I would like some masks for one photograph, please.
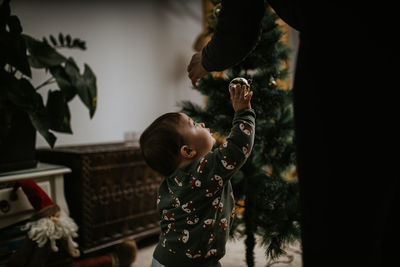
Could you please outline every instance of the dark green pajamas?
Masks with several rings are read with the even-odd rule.
[[[224,144],[199,159],[195,160],[183,168],[177,170],[164,179],[158,190],[158,207],[161,217],[161,233],[159,242],[154,252],[154,258],[162,264],[168,267],[220,266],[218,262],[225,254],[225,245],[227,241],[230,227],[233,221],[235,204],[230,179],[235,172],[243,165],[249,155],[254,142],[255,114],[250,108],[235,113],[232,129]]]

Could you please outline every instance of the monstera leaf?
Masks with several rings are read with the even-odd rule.
[[[51,117],[44,106],[42,97],[35,89],[27,79],[22,78],[20,79],[15,79],[11,86],[12,86],[8,92],[8,99],[18,108],[24,110],[28,113],[32,123],[36,129],[45,139],[49,145],[53,147],[55,142],[56,138],[53,133],[49,132],[50,128]]]
[[[37,40],[27,35],[23,34],[23,37],[26,43],[27,48],[29,53],[29,57],[28,57],[30,65],[34,68],[48,68],[53,66],[57,66],[66,61],[66,58],[62,55],[58,53],[55,49],[46,43]]]
[[[60,65],[59,66],[55,66],[50,68],[50,72],[56,80],[57,83],[60,89],[64,94],[64,96],[67,102],[71,101],[75,96],[77,93],[77,88],[73,85],[71,80],[67,73],[66,72],[65,67],[64,67]]]
[[[72,134],[72,130],[70,124],[70,113],[68,105],[66,100],[62,91],[58,90],[55,91],[49,90],[47,99],[46,110],[49,115],[49,126],[52,130],[60,132],[68,133]]]
[[[89,110],[91,119],[92,118],[96,109],[97,103],[97,95],[96,78],[94,74],[90,68],[86,63],[84,66],[84,72],[82,76],[79,72],[79,69],[75,62],[72,58],[69,58],[65,65],[65,71],[71,83],[75,88],[81,100],[86,106]]]

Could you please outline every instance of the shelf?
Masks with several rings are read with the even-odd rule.
[[[39,162],[35,168],[26,169],[22,170],[6,172],[0,173],[0,182],[7,182],[19,180],[24,179],[30,179],[43,176],[57,175],[61,174],[70,173],[71,169],[67,167],[63,166],[45,163]]]

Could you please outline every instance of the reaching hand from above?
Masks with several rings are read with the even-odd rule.
[[[209,73],[207,70],[205,70],[201,62],[202,58],[202,56],[201,51],[197,53],[196,53],[192,56],[191,60],[187,68],[188,74],[193,86],[196,87],[197,87],[198,83],[198,80],[203,77]]]

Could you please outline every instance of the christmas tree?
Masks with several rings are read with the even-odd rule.
[[[299,191],[296,174],[296,164],[294,142],[294,129],[292,99],[292,91],[282,86],[282,82],[290,76],[287,64],[291,50],[281,39],[283,32],[281,26],[277,23],[278,17],[268,6],[262,22],[262,33],[258,44],[252,52],[241,62],[222,73],[214,73],[201,78],[195,90],[206,96],[206,102],[204,106],[200,106],[188,101],[179,102],[182,111],[194,119],[205,123],[211,130],[218,135],[216,146],[224,142],[224,138],[230,130],[233,117],[233,111],[229,98],[229,82],[236,77],[241,77],[250,81],[251,89],[254,93],[252,99],[252,106],[256,114],[256,132],[253,150],[246,163],[231,180],[236,201],[237,214],[231,232],[231,236],[245,236],[247,266],[254,266],[254,255],[253,251],[256,243],[256,235],[260,236],[261,243],[266,249],[266,255],[270,263],[286,253],[285,247],[300,240],[300,228]],[[212,34],[221,7],[219,1],[212,1],[215,7],[208,18],[208,35]]]

